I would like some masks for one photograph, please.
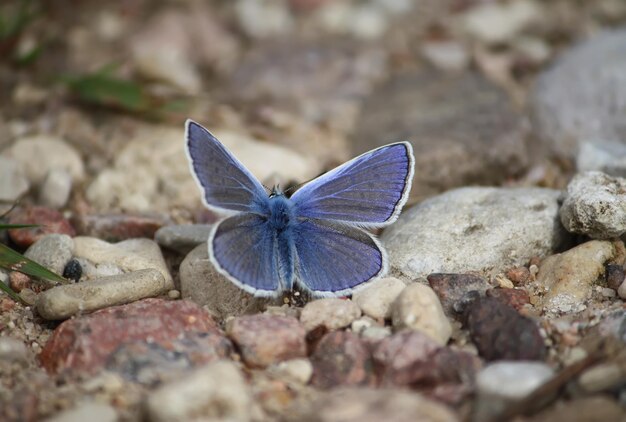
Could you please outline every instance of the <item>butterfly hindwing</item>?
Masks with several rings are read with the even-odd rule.
[[[290,260],[280,257],[274,234],[267,226],[267,220],[257,215],[250,213],[241,213],[216,223],[209,238],[209,257],[218,270],[241,288],[258,296],[273,296],[283,289],[284,284],[290,284],[292,280],[283,280],[285,272],[284,266],[291,264]]]
[[[267,195],[262,185],[210,132],[195,122],[188,120],[186,124],[186,150],[190,162],[192,173],[203,193],[203,200],[206,206],[212,208],[219,208],[232,211],[255,211],[263,207],[267,200]]]
[[[340,296],[350,294],[353,288],[386,272],[387,268],[387,259],[385,253],[373,236],[361,229],[330,221],[303,219],[295,225],[294,233],[295,254],[297,258],[297,268],[298,282],[306,289],[310,291],[316,296]]]
[[[384,146],[366,153],[311,181],[295,192],[291,198],[298,216],[316,219],[333,220],[366,227],[381,227],[395,221],[408,197],[413,175],[414,159],[411,145],[405,142]]]

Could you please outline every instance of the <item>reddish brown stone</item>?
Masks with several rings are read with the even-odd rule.
[[[525,267],[517,267],[508,269],[505,274],[508,279],[512,281],[516,285],[523,285],[531,281],[531,275],[529,269]]]
[[[487,281],[480,277],[472,274],[454,274],[432,273],[427,278],[428,282],[439,298],[445,313],[449,316],[458,316],[454,309],[455,304],[470,292],[477,291],[481,297],[490,286]]]
[[[31,278],[27,275],[16,271],[12,271],[9,275],[9,285],[14,291],[18,293],[27,288],[31,288]]]
[[[281,361],[295,358],[306,357],[306,332],[304,328],[296,318],[286,316],[261,314],[236,317],[228,327],[227,334],[239,347],[244,362],[250,367],[261,368]]]
[[[486,292],[488,297],[491,297],[497,299],[503,303],[514,308],[518,310],[522,309],[525,305],[530,303],[530,298],[528,292],[524,290],[520,289],[515,289],[497,288],[495,289],[491,289]]]
[[[471,390],[471,383],[482,364],[478,358],[468,353],[454,350],[448,347],[442,347],[425,335],[415,331],[402,331],[384,339],[378,344],[373,353],[374,364],[380,377],[381,385],[386,387],[397,386],[403,387],[410,386],[429,396],[433,397],[451,404],[458,404]]]
[[[56,372],[71,369],[88,372],[94,372],[105,365],[110,356],[124,344],[139,341],[156,343],[170,350],[173,343],[184,337],[186,333],[204,333],[208,332],[222,335],[213,319],[204,310],[194,303],[186,301],[168,301],[160,299],[146,299],[131,304],[107,308],[88,315],[84,315],[64,322],[58,326],[40,354],[41,363],[48,372]]]
[[[8,231],[10,237],[14,243],[23,248],[27,248],[42,237],[50,233],[66,234],[70,236],[75,236],[75,231],[66,218],[58,211],[50,208],[42,207],[28,207],[13,212],[9,221],[10,224],[38,224],[40,227],[20,229],[12,229]]]
[[[122,344],[107,358],[105,366],[107,370],[119,373],[126,379],[144,384],[153,385],[166,381],[173,376],[177,375],[180,371],[195,367],[230,356],[233,352],[233,346],[229,339],[216,332],[210,331],[201,333],[189,332],[182,334],[180,338],[174,339],[170,342],[156,342],[144,340],[140,340]]]
[[[440,347],[439,344],[421,332],[410,330],[400,332],[381,340],[374,350],[373,357],[376,368],[383,386],[394,385],[407,385],[415,381],[416,377],[415,373],[425,369],[425,365]]]
[[[513,308],[494,298],[486,297],[477,299],[469,304],[465,312],[465,323],[469,330],[471,338],[478,350],[480,355],[489,361],[498,360],[541,360],[545,359],[547,352],[543,339],[535,322],[521,315]]]
[[[7,297],[4,297],[0,298],[0,313],[5,312],[7,312],[11,310],[15,307],[16,303],[11,298]]]
[[[113,214],[78,214],[72,220],[78,234],[88,236],[96,237],[111,242],[115,242],[132,238],[138,238],[142,237],[152,239],[156,231],[163,226],[170,223],[167,217],[156,215],[135,215]]]
[[[370,353],[367,347],[355,333],[344,331],[335,331],[327,334],[320,341],[310,359],[313,365],[312,385],[321,388],[330,388],[338,386],[358,386],[375,385],[375,380]]]

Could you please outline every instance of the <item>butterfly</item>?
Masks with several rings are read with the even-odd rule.
[[[414,158],[411,145],[406,142],[393,143],[365,153],[305,184],[288,197],[277,186],[268,194],[261,183],[206,129],[194,121],[187,120],[185,127],[186,151],[192,174],[201,190],[203,203],[208,208],[226,215],[214,225],[208,239],[208,253],[210,261],[219,272],[240,288],[256,296],[265,297],[276,296],[297,286],[315,297],[346,296],[369,281],[385,274],[389,268],[385,250],[375,237],[363,229],[385,227],[396,220],[408,198],[414,171]]]

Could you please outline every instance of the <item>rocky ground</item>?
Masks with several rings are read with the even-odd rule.
[[[38,223],[40,228],[0,231],[0,241],[73,281],[59,286],[0,269],[0,280],[20,293],[21,304],[0,293],[0,421],[187,421],[192,420],[277,421],[615,421],[626,420],[626,88],[626,3],[620,0],[576,1],[375,0],[357,1],[313,0],[160,1],[136,0],[116,4],[64,0],[34,7],[34,18],[14,33],[0,26],[0,209],[5,223]],[[219,275],[207,259],[206,238],[218,215],[203,209],[183,151],[183,122],[188,116],[207,126],[265,185],[301,183],[363,151],[396,140],[410,140],[416,153],[416,169],[411,198],[399,220],[378,234],[390,257],[391,273],[350,297],[313,300],[296,291],[277,299],[260,299],[243,292]],[[1,6],[3,21],[16,16],[20,1]]]

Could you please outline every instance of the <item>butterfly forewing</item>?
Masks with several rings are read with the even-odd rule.
[[[387,264],[386,257],[382,249],[370,234],[357,228],[328,221],[304,219],[294,228],[295,251],[296,249],[298,282],[305,288],[317,296],[338,296],[350,294],[351,289],[385,272]]]
[[[263,207],[267,200],[267,195],[263,187],[237,159],[207,130],[193,121],[188,120],[186,126],[186,147],[192,170],[192,173],[203,192],[205,206],[234,211],[257,211]]]
[[[317,219],[332,220],[369,227],[383,226],[395,221],[402,207],[407,200],[413,174],[413,164],[414,160],[410,144],[404,142],[385,146],[364,154],[340,166],[305,185],[293,194],[292,199],[298,216]]]

